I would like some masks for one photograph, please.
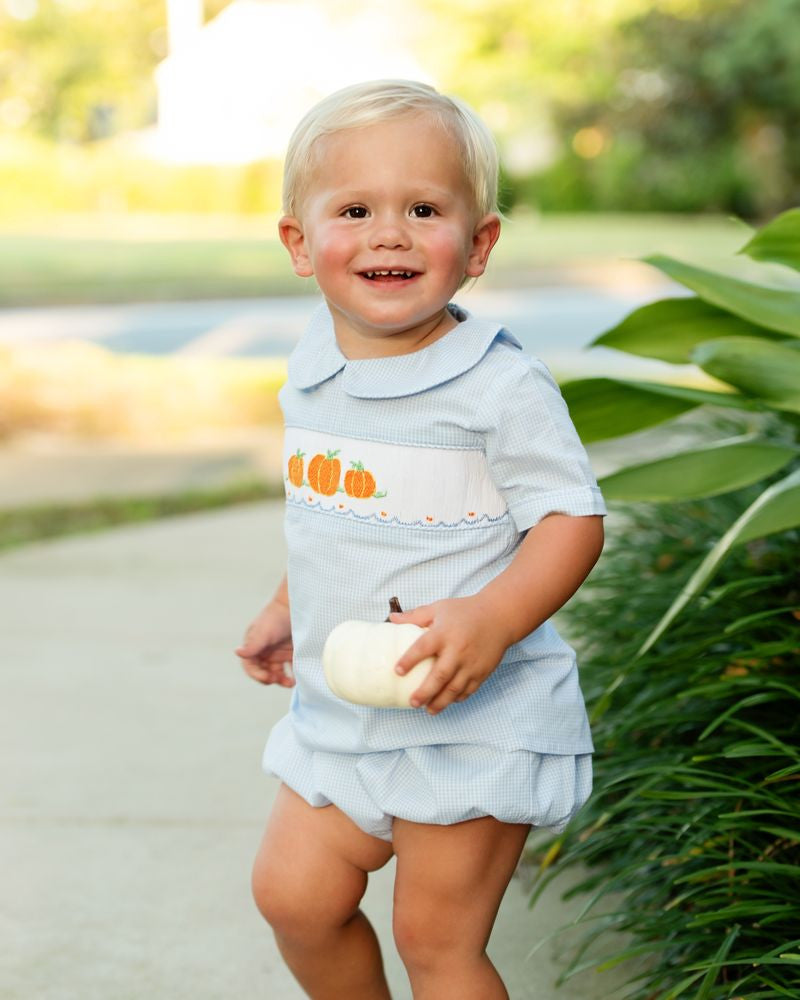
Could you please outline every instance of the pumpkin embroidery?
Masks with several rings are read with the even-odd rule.
[[[288,477],[290,482],[297,487],[302,487],[303,483],[303,475],[304,467],[303,458],[305,453],[298,448],[295,455],[290,456],[288,463]]]
[[[327,451],[326,455],[317,454],[310,460],[308,468],[308,483],[311,489],[324,495],[331,496],[337,491],[341,473],[341,462],[335,457],[340,452],[336,451]]]
[[[344,482],[345,492],[350,496],[356,498],[367,498],[374,495],[376,488],[376,482],[374,477],[370,471],[365,470],[362,462],[351,462],[352,468],[346,472]]]
[[[479,449],[408,446],[362,439],[337,437],[304,428],[286,428],[283,477],[288,501],[301,507],[356,520],[368,520],[426,529],[463,527],[492,522],[508,515],[505,503],[489,477],[486,457]],[[386,476],[392,487],[387,491],[380,482]],[[442,483],[448,483],[448,490],[442,491]],[[384,497],[391,509],[383,507]]]

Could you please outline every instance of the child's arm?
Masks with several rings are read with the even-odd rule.
[[[248,675],[263,684],[276,683],[287,687],[294,686],[294,679],[286,672],[285,665],[291,663],[293,655],[287,581],[285,575],[274,596],[247,629],[244,641],[235,651]]]
[[[441,600],[390,618],[394,623],[411,622],[429,629],[398,661],[397,673],[404,673],[425,657],[436,656],[436,664],[412,698],[412,704],[425,705],[431,714],[435,714],[454,701],[462,701],[472,694],[497,666],[508,647],[522,639],[545,621],[576,592],[598,559],[603,545],[603,525],[601,516],[571,516],[552,513],[529,530],[511,564],[482,590],[470,597]]]

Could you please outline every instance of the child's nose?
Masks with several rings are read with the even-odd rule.
[[[410,237],[403,220],[393,216],[377,217],[370,233],[370,245],[373,250],[381,248],[392,249],[404,248],[410,246]]]

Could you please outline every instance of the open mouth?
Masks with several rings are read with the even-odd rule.
[[[418,276],[418,272],[408,270],[394,269],[388,269],[384,270],[369,270],[360,272],[361,276],[373,282],[387,282],[394,283],[408,281]]]

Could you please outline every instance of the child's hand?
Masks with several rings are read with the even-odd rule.
[[[260,613],[247,629],[244,641],[235,651],[248,675],[262,684],[276,683],[290,688],[296,682],[286,668],[291,666],[293,654],[289,609],[287,605],[277,600],[272,600]]]
[[[418,662],[429,656],[436,656],[436,661],[427,678],[412,696],[411,706],[426,706],[429,714],[436,714],[455,701],[463,701],[476,691],[497,666],[511,641],[478,596],[439,601],[419,607],[410,612],[390,614],[393,624],[412,623],[428,629],[400,658],[396,667],[398,673],[405,673]]]

